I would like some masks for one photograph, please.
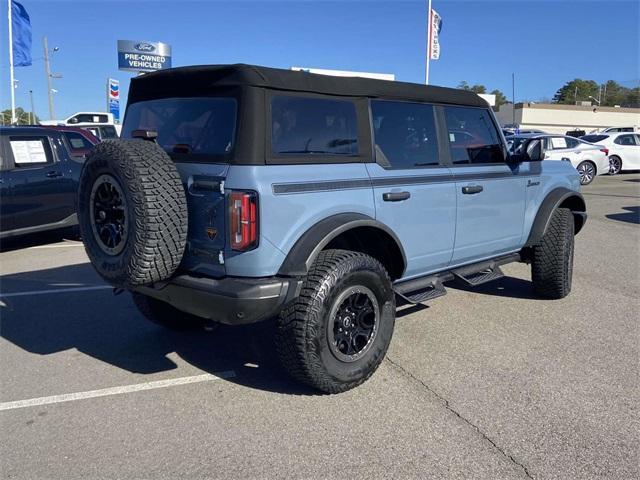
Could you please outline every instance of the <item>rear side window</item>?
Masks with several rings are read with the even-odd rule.
[[[72,152],[78,150],[83,150],[92,148],[93,144],[87,140],[84,136],[76,132],[62,132],[67,140],[69,145]]]
[[[48,139],[46,137],[32,136],[10,136],[10,146],[12,151],[15,167],[21,168],[25,168],[45,165],[53,162],[53,159]]]
[[[408,169],[439,164],[439,158],[433,105],[387,101],[371,101],[371,108],[377,159],[382,165],[399,169]]]
[[[444,107],[453,164],[478,163],[482,164],[491,163],[503,163],[505,160],[502,146],[500,142],[497,130],[488,111],[480,108],[458,107]]]
[[[574,138],[572,138],[566,137],[565,139],[568,148],[575,148],[579,146],[580,142]]]
[[[581,139],[587,142],[592,143],[596,143],[601,141],[609,137],[608,135],[585,135],[587,136],[582,136]]]
[[[615,144],[622,145],[631,146],[636,145],[635,138],[636,137],[632,134],[629,134],[625,135],[621,135],[617,137],[614,141]]]
[[[108,123],[108,116],[99,114],[86,114],[79,114],[69,119],[69,123],[73,124],[74,123]]]
[[[357,119],[355,105],[350,101],[292,96],[274,96],[271,103],[271,135],[272,153],[278,155],[294,154],[298,156],[303,155],[358,155]]]
[[[205,160],[209,157],[229,154],[233,150],[236,121],[236,99],[228,97],[204,97],[202,98],[172,98],[153,100],[134,103],[128,106],[122,133],[123,138],[131,138],[134,130],[152,130],[157,132],[157,143],[170,154],[187,155],[196,160],[200,157]]]

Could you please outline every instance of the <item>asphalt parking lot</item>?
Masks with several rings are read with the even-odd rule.
[[[598,178],[584,190],[590,220],[577,238],[573,293],[562,301],[543,301],[533,297],[527,265],[507,265],[505,278],[472,291],[454,288],[425,307],[400,310],[388,358],[369,382],[353,391],[333,396],[318,395],[286,379],[272,349],[272,324],[221,328],[208,332],[171,333],[142,319],[126,293],[115,297],[94,273],[78,241],[53,239],[41,246],[30,240],[7,243],[0,254],[1,375],[0,410],[3,440],[0,444],[2,478],[374,478],[568,478],[638,478],[640,474],[640,374],[640,173]]]

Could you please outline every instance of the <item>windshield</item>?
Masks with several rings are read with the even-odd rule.
[[[200,98],[171,98],[139,102],[128,106],[121,137],[131,138],[134,130],[153,130],[157,132],[157,143],[170,154],[206,155],[226,155],[232,151],[234,138],[236,119],[236,99],[225,97],[202,97]]]

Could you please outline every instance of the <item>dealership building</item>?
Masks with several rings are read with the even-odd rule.
[[[521,129],[528,128],[538,129],[550,133],[559,133],[564,134],[568,131],[575,130],[583,130],[588,133],[595,130],[597,131],[609,127],[617,127],[640,126],[640,108],[600,107],[593,105],[569,105],[532,103],[515,103],[515,117],[513,104],[502,104],[496,115],[502,125],[517,124]]]

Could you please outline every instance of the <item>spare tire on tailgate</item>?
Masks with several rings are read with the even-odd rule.
[[[95,146],[86,161],[80,178],[78,206],[79,223],[86,251],[95,269],[109,283],[117,287],[127,288],[155,283],[169,278],[174,274],[182,259],[187,237],[187,206],[184,188],[175,164],[162,148],[150,141],[138,139],[119,139],[105,141]]]

